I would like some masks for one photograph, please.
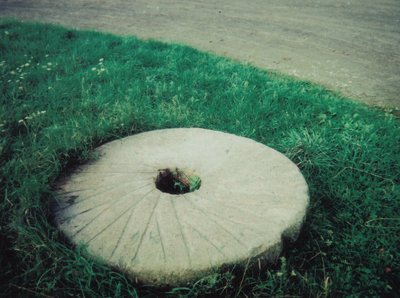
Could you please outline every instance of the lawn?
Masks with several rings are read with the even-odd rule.
[[[209,295],[234,296],[399,296],[400,288],[400,121],[387,110],[370,108],[313,84],[259,69],[183,46],[96,33],[70,30],[59,27],[2,20],[0,24],[0,85],[1,93],[0,116],[0,292],[7,296],[156,296],[167,295],[192,297]],[[299,166],[309,185],[311,202],[303,230],[297,242],[287,245],[282,255],[274,264],[262,269],[228,268],[182,287],[159,289],[138,283],[121,272],[87,256],[84,247],[71,245],[56,228],[51,213],[54,183],[59,175],[76,165],[91,159],[94,148],[108,141],[145,131],[171,127],[199,127],[227,132],[254,139],[281,152]]]

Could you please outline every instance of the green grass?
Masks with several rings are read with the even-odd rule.
[[[373,109],[346,99],[319,86],[264,71],[194,50],[188,47],[89,32],[73,31],[47,25],[25,24],[4,20],[0,22],[0,84],[1,94],[0,117],[0,251],[0,292],[7,296],[113,296],[180,295],[189,297],[210,295],[239,296],[398,296],[400,282],[400,129],[399,120],[383,110]],[[168,127],[200,127],[223,131],[251,138],[279,150],[299,166],[310,187],[311,203],[302,234],[297,242],[287,246],[281,258],[260,272],[256,269],[230,268],[180,288],[157,289],[131,281],[122,273],[87,256],[83,247],[73,247],[59,232],[52,221],[50,206],[53,194],[52,185],[59,175],[70,167],[90,159],[92,150],[102,143],[139,132]]]

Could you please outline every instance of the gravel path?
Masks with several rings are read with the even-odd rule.
[[[214,1],[174,0],[167,1],[155,0],[56,0],[0,0],[0,16],[54,23],[76,28],[91,29],[125,35],[135,35],[143,39],[151,38],[181,43],[252,64],[264,68],[271,69],[300,78],[316,82],[371,105],[400,107],[400,13],[400,2],[396,0],[326,0],[322,1],[270,0],[255,0],[251,1],[227,0]]]

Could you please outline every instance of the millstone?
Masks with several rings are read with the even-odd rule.
[[[55,216],[58,226],[73,243],[86,245],[89,253],[122,270],[144,282],[159,285],[178,285],[219,269],[223,266],[275,260],[281,251],[282,238],[296,240],[305,215],[309,200],[307,184],[297,167],[282,154],[264,145],[249,139],[225,133],[202,129],[190,128],[186,129],[166,129],[142,133],[107,143],[97,149],[99,158],[78,168],[70,175],[59,181]],[[177,193],[170,193],[157,183],[170,173],[185,173],[185,178],[170,181]],[[198,189],[187,189],[179,192],[179,187],[189,185],[192,177],[199,178]]]

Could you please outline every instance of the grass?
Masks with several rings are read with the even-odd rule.
[[[391,296],[399,296],[400,264],[400,129],[399,120],[384,110],[373,109],[346,99],[319,86],[257,69],[182,46],[95,33],[74,31],[48,25],[26,24],[2,19],[0,23],[0,87],[1,91],[0,120],[0,224],[0,292],[7,296],[208,296]],[[130,280],[121,272],[87,256],[83,247],[74,247],[62,236],[53,223],[49,205],[53,195],[52,185],[59,175],[70,167],[90,159],[93,149],[104,142],[144,131],[169,127],[200,127],[223,131],[251,138],[279,150],[299,166],[310,187],[311,204],[302,234],[296,243],[289,245],[276,263],[260,271],[252,268],[230,268],[179,288],[156,289]]]

